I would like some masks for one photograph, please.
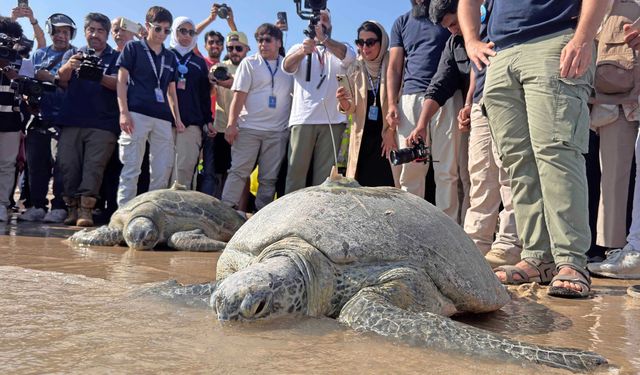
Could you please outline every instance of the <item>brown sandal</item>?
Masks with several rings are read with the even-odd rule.
[[[543,285],[549,284],[556,274],[556,267],[554,262],[545,262],[536,258],[524,258],[521,260],[525,262],[539,273],[537,276],[529,276],[524,269],[516,266],[502,266],[494,268],[492,272],[505,272],[506,276],[506,280],[501,283],[508,285],[518,285],[528,283],[536,282]],[[520,275],[520,279],[517,280],[513,278],[514,274]]]

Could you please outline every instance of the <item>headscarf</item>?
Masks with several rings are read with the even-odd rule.
[[[178,40],[178,28],[186,23],[190,23],[195,30],[196,25],[190,18],[181,16],[175,19],[172,25],[172,30],[170,42],[170,47],[176,50],[182,57],[194,49],[197,43],[197,38],[194,36],[190,45],[185,47],[180,44]]]
[[[371,61],[366,60],[363,55],[361,57],[363,61],[368,72],[371,77],[378,77],[381,68],[382,62],[385,56],[388,49],[389,43],[389,38],[387,33],[383,26],[376,21],[371,20],[367,21],[374,24],[381,30],[380,51],[378,55],[375,60]]]

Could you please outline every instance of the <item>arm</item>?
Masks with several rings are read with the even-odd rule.
[[[117,77],[112,75],[103,75],[103,76],[100,82],[102,86],[103,86],[110,90],[114,90],[114,92],[117,88]]]
[[[440,59],[437,70],[430,83],[425,93],[425,99],[431,99],[437,102],[442,107],[450,97],[451,98],[460,87],[461,78],[462,75],[459,70],[454,55],[453,50],[454,46],[451,39],[450,39],[445,46]]]
[[[315,48],[316,44],[314,40],[310,39],[305,39],[302,46],[297,50],[288,54],[284,59],[282,64],[282,68],[284,72],[291,74],[296,73],[300,64],[304,58],[312,53]]]
[[[577,28],[573,37],[562,50],[560,60],[560,76],[564,78],[578,78],[585,74],[593,62],[593,41],[599,26],[602,21],[610,3],[609,1],[595,0],[583,0]]]
[[[230,145],[233,144],[238,134],[238,124],[237,124],[239,115],[246,102],[248,94],[247,92],[238,91],[234,91],[234,95],[231,103],[227,127],[225,133],[225,138]]]
[[[204,119],[207,125],[212,124],[213,115],[211,111],[211,85],[209,82],[207,74],[201,79],[200,84],[200,100]],[[202,71],[206,72],[206,65],[203,64],[202,68],[205,69]]]
[[[134,128],[134,124],[128,109],[127,90],[128,89],[127,84],[129,77],[129,72],[126,68],[120,67],[118,72],[117,81],[117,100],[120,113],[120,117],[119,121],[121,130],[130,135]]]
[[[465,42],[465,47],[469,58],[476,66],[480,70],[489,65],[488,56],[495,56],[496,52],[493,50],[494,42],[484,43],[479,39],[480,21],[480,7],[483,0],[460,0],[458,8],[458,16],[461,29]]]
[[[71,80],[74,71],[79,68],[81,63],[80,59],[83,54],[79,52],[69,57],[66,62],[64,62],[62,66],[58,71],[59,83],[64,86]],[[67,57],[65,54],[65,58]]]
[[[398,103],[404,64],[404,48],[400,47],[394,47],[390,49],[389,64],[387,71],[387,88],[388,112],[386,118],[389,125],[392,129],[396,129],[399,124],[399,117],[397,103]]]
[[[202,21],[196,25],[195,30],[197,35],[198,35],[209,25],[217,18],[217,12],[218,8],[217,4],[214,4],[211,8],[210,13],[207,18]]]
[[[178,133],[184,133],[185,127],[181,120],[175,82],[170,82],[169,84],[167,93],[168,101],[171,111],[175,120],[176,129]]]
[[[422,108],[418,122],[415,129],[414,129],[406,140],[406,145],[410,146],[420,138],[425,141],[427,137],[427,129],[430,122],[433,117],[441,107],[435,100],[431,99],[426,99],[423,103]]]
[[[46,43],[45,36],[44,32],[40,26],[37,19],[34,17],[32,9],[29,7],[25,8],[25,16],[29,18],[29,20],[33,28],[34,34],[34,39],[36,42],[36,49],[38,49],[46,47]]]
[[[464,107],[460,109],[457,117],[459,130],[465,132],[470,130],[470,124],[471,126],[470,117],[471,111],[473,103],[473,96],[475,91],[476,81],[476,72],[472,68],[470,75],[470,82],[468,91],[466,95]]]

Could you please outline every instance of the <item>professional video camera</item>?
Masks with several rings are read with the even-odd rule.
[[[99,82],[103,77],[104,67],[100,62],[100,57],[95,54],[95,50],[91,48],[88,48],[87,51],[82,54],[81,60],[81,64],[78,70],[78,77],[81,79]]]
[[[423,140],[419,137],[418,142],[414,142],[412,147],[395,150],[390,151],[390,160],[392,164],[396,166],[414,161],[422,162],[427,163],[433,161],[432,156],[430,152],[430,148],[426,146]]]
[[[14,47],[15,44],[20,42],[20,38],[13,38],[3,33],[0,33],[0,59],[5,60],[9,63],[13,63],[15,61],[19,59],[18,51]]]
[[[53,92],[56,90],[56,86],[51,83],[40,81],[36,79],[28,77],[21,76],[11,81],[10,88],[15,91],[16,99],[19,100],[23,96],[27,97],[27,99],[30,105],[39,105],[40,99],[44,92]]]
[[[304,32],[305,36],[313,40],[316,36],[315,28],[320,20],[320,11],[325,10],[326,8],[326,0],[305,0],[304,9],[302,9],[301,0],[294,0],[296,7],[296,11],[300,18],[304,20],[308,20],[309,22],[308,28]],[[310,75],[312,59],[311,55],[307,55],[307,62],[306,81],[310,82]]]

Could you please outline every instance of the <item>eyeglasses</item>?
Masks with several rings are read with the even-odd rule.
[[[367,39],[365,40],[361,39],[357,39],[355,40],[355,44],[360,47],[364,46],[365,44],[367,47],[371,47],[378,43],[379,41],[380,40],[371,38],[372,39]]]
[[[227,46],[227,52],[231,53],[232,52],[233,52],[235,48],[236,53],[237,52],[239,52],[239,53],[244,51],[244,47],[239,45],[234,45],[236,46]]]
[[[181,34],[185,36],[189,35],[189,36],[193,37],[196,33],[195,30],[191,29],[183,28],[179,28],[178,31]]]
[[[217,45],[221,46],[223,45],[223,41],[219,40],[209,39],[207,42],[208,45]]]
[[[269,36],[265,37],[260,37],[256,39],[258,44],[265,43],[271,43],[273,40],[273,38]]]
[[[148,25],[152,27],[154,32],[159,33],[163,32],[164,30],[164,34],[168,35],[171,34],[171,28],[163,28],[162,26],[151,23],[148,23]]]

